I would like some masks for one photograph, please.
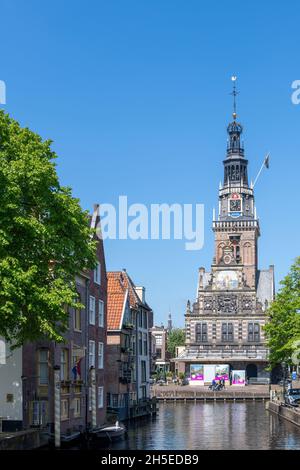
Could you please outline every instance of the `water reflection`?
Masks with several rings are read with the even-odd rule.
[[[123,441],[111,445],[115,449],[168,449],[172,450],[215,449],[300,449],[300,428],[265,411],[265,406],[263,402],[223,403],[172,403],[160,404],[159,413],[156,419],[139,421],[128,426],[128,437]]]

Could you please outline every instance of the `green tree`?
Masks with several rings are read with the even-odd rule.
[[[184,346],[185,342],[185,334],[184,330],[179,328],[175,328],[170,331],[168,335],[167,344],[167,350],[171,355],[172,358],[175,357],[176,347],[180,346]]]
[[[270,349],[270,355],[269,359],[272,366],[282,362],[292,363],[292,355],[295,354],[295,344],[300,338],[300,257],[298,257],[292,266],[289,273],[281,282],[281,288],[278,293],[275,300],[268,310],[268,321],[264,328],[266,334],[268,346]]]
[[[25,342],[44,338],[62,342],[62,335],[66,330],[68,319],[67,307],[75,307],[78,297],[75,286],[75,275],[95,265],[95,244],[88,222],[88,214],[82,210],[78,200],[72,197],[71,188],[60,186],[54,161],[56,155],[51,149],[51,140],[42,141],[41,137],[27,128],[21,128],[19,124],[0,110],[0,335],[17,346]]]

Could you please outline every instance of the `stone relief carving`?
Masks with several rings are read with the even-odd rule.
[[[244,310],[248,311],[252,310],[253,307],[252,298],[248,296],[243,296],[245,297],[242,297],[242,308],[243,312]]]
[[[219,295],[217,298],[217,310],[218,312],[227,313],[236,313],[238,309],[237,295]]]
[[[209,311],[213,310],[213,298],[212,296],[208,296],[204,298],[203,302],[203,306],[204,310],[209,310]]]

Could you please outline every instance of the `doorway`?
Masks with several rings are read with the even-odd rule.
[[[246,368],[246,377],[249,378],[256,378],[257,376],[257,366],[254,364],[248,364]]]

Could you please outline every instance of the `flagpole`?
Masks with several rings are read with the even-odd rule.
[[[269,152],[264,159],[264,160],[258,173],[253,184],[253,189],[263,169],[266,164],[266,161],[269,156]]]

